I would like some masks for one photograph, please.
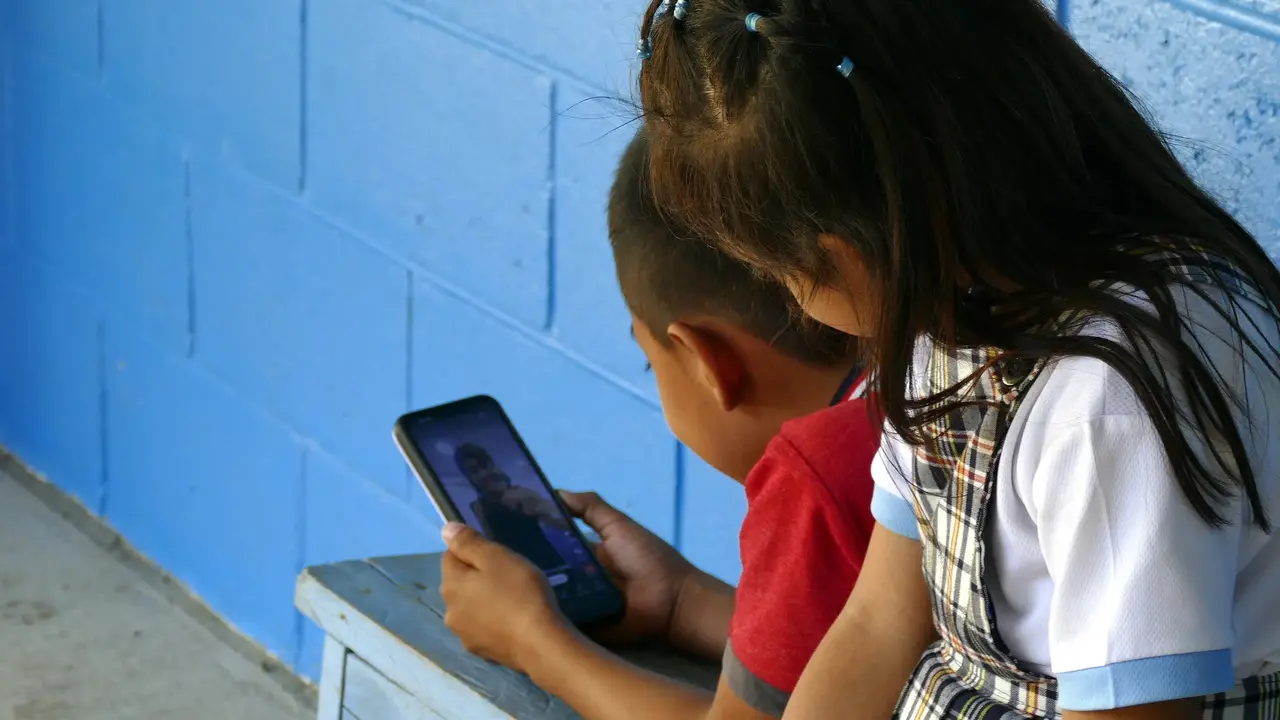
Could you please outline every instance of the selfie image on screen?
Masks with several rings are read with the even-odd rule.
[[[567,529],[565,522],[552,501],[536,488],[530,488],[513,483],[511,476],[498,466],[489,450],[478,444],[467,442],[453,449],[453,460],[478,496],[467,506],[467,512],[485,536],[509,547],[518,548],[532,562],[545,572],[565,567],[566,562],[544,529]],[[523,475],[529,472],[527,463],[518,462]]]
[[[494,412],[483,411],[420,419],[412,428],[413,438],[466,523],[487,537],[523,555],[547,576],[562,606],[590,604],[592,594],[607,588],[599,569],[561,511],[503,419]]]

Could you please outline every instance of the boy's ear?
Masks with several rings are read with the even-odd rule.
[[[749,376],[747,365],[740,349],[728,336],[709,323],[674,322],[667,327],[667,333],[673,344],[682,355],[693,371],[695,377],[713,394],[722,410],[731,412],[744,402],[748,390]]]

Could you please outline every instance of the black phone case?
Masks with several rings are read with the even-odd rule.
[[[393,437],[397,446],[419,480],[439,515],[447,522],[466,523],[459,510],[446,491],[442,483],[411,437],[408,429],[413,420],[425,414],[446,413],[457,407],[480,404],[491,404],[499,413],[503,421],[551,498],[569,524],[574,534],[587,550],[603,575],[608,581],[619,601],[618,609],[614,613],[577,624],[584,630],[611,625],[621,620],[625,611],[625,597],[596,557],[591,544],[583,535],[559,494],[551,485],[509,417],[496,399],[485,395],[477,395],[441,405],[408,413],[397,419],[393,428]]]
[[[438,513],[445,522],[465,523],[464,519],[439,480],[408,434],[406,429],[407,421],[415,415],[411,413],[398,419],[393,430],[394,440],[402,455],[410,466]]]

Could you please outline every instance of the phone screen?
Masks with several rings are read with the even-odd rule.
[[[580,532],[555,497],[552,490],[498,403],[491,398],[479,397],[405,415],[398,424],[398,437],[411,443],[413,452],[406,452],[412,466],[420,461],[426,468],[415,468],[446,519],[458,520],[525,557],[545,574],[565,615],[579,626],[613,619],[623,611],[623,598],[588,548]]]

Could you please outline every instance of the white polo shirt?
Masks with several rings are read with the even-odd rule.
[[[1222,506],[1230,526],[1216,530],[1201,520],[1179,490],[1154,427],[1128,383],[1103,361],[1074,357],[1051,362],[1028,390],[1008,432],[997,469],[993,504],[987,527],[987,579],[999,633],[1013,654],[1028,666],[1059,679],[1059,706],[1066,710],[1103,710],[1221,692],[1245,677],[1280,672],[1280,539],[1258,529],[1243,497]],[[1247,408],[1237,413],[1270,522],[1280,530],[1280,383],[1252,353],[1241,353],[1222,319],[1205,310],[1204,302],[1182,298],[1183,307],[1201,328],[1194,334],[1229,388],[1243,392]],[[920,532],[908,498],[913,449],[887,429],[873,468],[873,514],[887,529],[918,540]],[[1253,315],[1273,346],[1278,345],[1276,319],[1260,312]],[[1097,322],[1085,332],[1118,338],[1118,332]],[[917,352],[927,358],[929,342],[921,342]]]

